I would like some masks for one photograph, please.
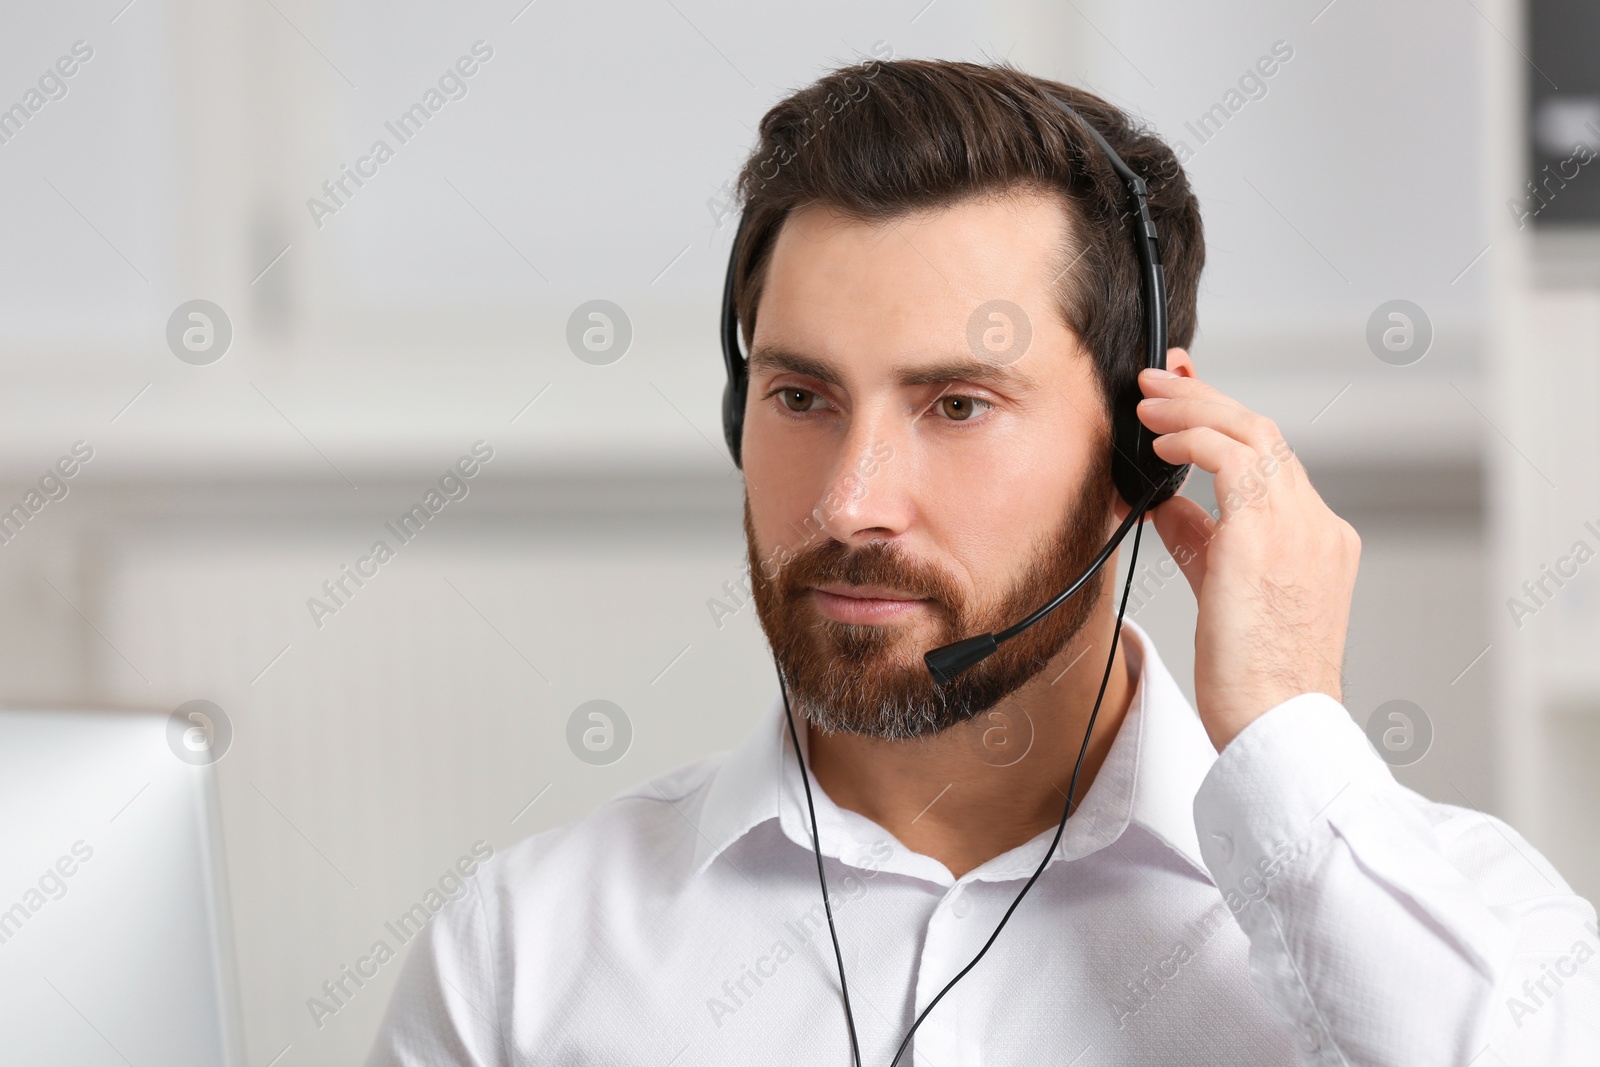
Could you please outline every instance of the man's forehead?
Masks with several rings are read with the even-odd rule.
[[[972,196],[944,206],[874,223],[847,217],[828,205],[811,204],[787,218],[768,262],[750,368],[752,372],[789,371],[835,385],[854,372],[909,385],[968,380],[1023,392],[1066,371],[1065,365],[1027,366],[1030,357],[1049,352],[1068,357],[1080,347],[1059,306],[1060,257],[1072,241],[1064,210],[1054,196],[1015,189],[1008,195]]]
[[[790,211],[780,224],[765,266],[766,288],[793,288],[804,294],[840,290],[860,292],[890,283],[964,296],[982,292],[993,296],[999,288],[1034,293],[1056,289],[1064,263],[1077,257],[1081,243],[1060,195],[1021,189],[968,195],[942,204],[875,219],[857,217],[826,203],[809,204]]]

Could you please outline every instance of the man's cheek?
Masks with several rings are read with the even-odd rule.
[[[785,546],[779,546],[774,549],[762,566],[763,576],[769,581],[775,581],[783,567],[789,562],[792,557],[790,550]]]

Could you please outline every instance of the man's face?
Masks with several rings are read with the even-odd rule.
[[[1052,287],[1069,234],[1065,207],[1043,194],[1021,193],[977,200],[879,225],[849,220],[824,207],[803,208],[785,220],[768,265],[753,345],[743,440],[748,548],[757,611],[795,704],[819,728],[893,739],[932,734],[987,710],[1043,669],[1087,620],[1100,594],[1098,577],[1060,610],[945,686],[934,687],[921,660],[925,650],[1013,624],[1059,592],[1094,558],[1114,518],[1106,457],[1109,421],[1089,356],[1060,316]],[[978,314],[991,301],[1005,301],[1023,313]]]

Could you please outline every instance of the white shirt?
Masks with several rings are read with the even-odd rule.
[[[1260,716],[1219,755],[1145,634],[1129,621],[1123,632],[1136,691],[1107,758],[1066,828],[1058,851],[984,960],[933,1009],[901,1063],[920,1067],[1168,1065],[1591,1065],[1600,1063],[1600,958],[1595,912],[1515,830],[1489,815],[1431,801],[1399,785],[1342,706],[1324,694],[1302,694]],[[849,1048],[799,774],[778,701],[733,753],[699,761],[620,795],[575,825],[532,836],[494,857],[432,922],[405,965],[368,1067],[466,1065],[850,1064]],[[959,877],[831,799],[811,782],[864,1067],[885,1067],[917,1013],[980,948],[1048,847],[1053,829]]]

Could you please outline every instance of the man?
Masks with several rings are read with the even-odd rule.
[[[840,70],[771,109],[740,183],[749,238],[736,263],[736,301],[751,354],[742,441],[752,591],[799,728],[792,746],[781,696],[738,749],[645,783],[571,827],[535,836],[497,856],[409,959],[371,1064],[890,1064],[914,1020],[985,945],[1037,867],[1041,873],[985,957],[925,1016],[900,1064],[1592,1064],[1600,1041],[1596,913],[1515,830],[1483,814],[1432,802],[1398,785],[1339,702],[1344,638],[1360,543],[1322,502],[1273,423],[1200,382],[1189,354],[1203,250],[1198,206],[1171,151],[1098,97],[1001,66],[901,61]],[[1108,479],[1112,400],[1136,378],[1158,456],[1214,474],[1219,516],[1177,496],[1153,511],[1153,526],[1179,563],[1199,602],[1192,709],[1143,632],[1118,618],[1110,566],[1061,610],[941,688],[922,665],[925,650],[1018,621],[1072,581],[1127,512]],[[1169,371],[1140,373],[1140,289],[1124,190],[1084,132],[1047,94],[1071,105],[1147,180],[1171,293]],[[1088,746],[1059,848],[1047,859],[1085,732]]]

